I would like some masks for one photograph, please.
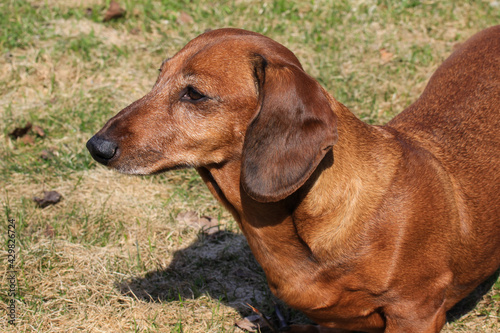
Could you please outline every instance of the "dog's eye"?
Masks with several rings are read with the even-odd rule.
[[[192,87],[188,87],[185,93],[182,97],[183,100],[192,101],[198,101],[206,97],[207,96],[205,96],[196,90]]]

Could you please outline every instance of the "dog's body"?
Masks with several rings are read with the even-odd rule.
[[[119,113],[87,144],[95,160],[126,173],[149,174],[186,166],[195,167],[211,191],[234,215],[267,277],[271,290],[288,304],[304,312],[323,327],[293,327],[294,332],[438,332],[444,324],[448,310],[500,267],[500,25],[477,34],[463,45],[437,70],[420,99],[385,126],[365,125],[306,74],[293,54],[281,45],[261,35],[236,29],[222,29],[202,34],[162,65],[161,73],[151,92]]]

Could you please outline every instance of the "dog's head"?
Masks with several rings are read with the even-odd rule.
[[[87,147],[95,160],[124,173],[135,174],[151,174],[182,167],[201,167],[241,161],[241,183],[248,195],[261,202],[277,201],[286,197],[302,186],[337,140],[336,117],[325,94],[319,84],[305,72],[294,54],[282,45],[260,34],[236,29],[221,29],[204,33],[190,42],[173,57],[163,62],[158,79],[150,92],[142,98],[128,106],[108,121],[98,133],[88,141]]]

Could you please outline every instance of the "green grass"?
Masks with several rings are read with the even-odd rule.
[[[284,44],[298,56],[307,72],[364,121],[373,124],[385,123],[417,98],[431,74],[457,44],[481,29],[500,22],[500,9],[491,1],[289,1],[279,0],[266,2],[235,0],[212,3],[200,0],[182,1],[119,1],[127,11],[125,17],[105,23],[101,20],[110,1],[5,0],[0,3],[0,141],[0,199],[3,209],[0,225],[2,244],[6,244],[8,218],[16,219],[18,286],[17,308],[18,324],[15,328],[8,325],[5,316],[0,316],[0,331],[201,332],[236,332],[233,322],[250,312],[242,303],[248,302],[271,315],[272,299],[261,271],[253,259],[232,217],[218,205],[193,170],[183,170],[152,177],[126,177],[97,166],[85,149],[85,143],[112,115],[146,93],[154,83],[162,60],[172,55],[193,38],[207,29],[232,26],[260,32]],[[469,315],[446,327],[446,332],[495,332],[499,329],[500,285],[498,281],[493,289]],[[222,231],[214,238],[179,224],[175,216],[188,210],[218,218]],[[42,127],[46,133],[44,138],[34,136],[33,144],[10,138],[8,133],[28,122]],[[59,205],[38,209],[31,198],[53,189],[64,195]],[[6,268],[4,264],[1,269],[0,302],[7,305]],[[192,22],[184,23],[177,21],[182,12],[191,16]],[[388,61],[381,57],[382,49],[391,55]],[[299,323],[306,319],[295,313],[293,318]],[[40,158],[43,151],[49,151],[49,159]]]

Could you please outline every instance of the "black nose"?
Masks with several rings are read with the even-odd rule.
[[[96,161],[105,165],[116,155],[117,151],[118,145],[112,141],[103,138],[98,136],[94,136],[87,142],[86,146],[92,156]]]

